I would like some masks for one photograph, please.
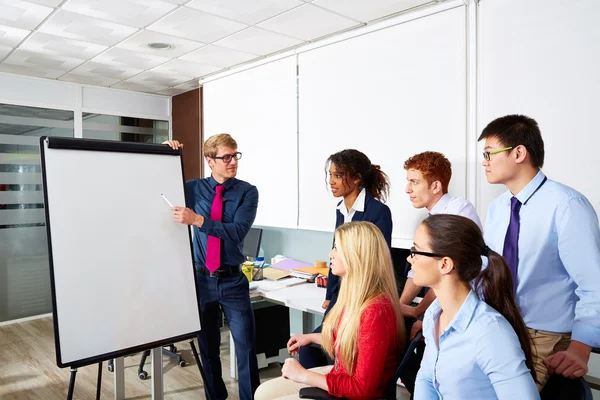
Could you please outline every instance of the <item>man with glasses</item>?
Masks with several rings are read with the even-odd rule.
[[[186,182],[186,207],[173,207],[175,222],[193,226],[194,236],[193,241],[194,259],[203,324],[198,340],[202,361],[206,374],[207,385],[205,389],[213,400],[227,399],[228,394],[222,376],[220,353],[221,336],[220,332],[219,307],[223,310],[233,338],[238,368],[239,400],[251,400],[256,389],[260,385],[255,345],[255,322],[249,295],[249,282],[241,270],[241,265],[245,260],[243,253],[243,242],[254,221],[258,205],[258,192],[256,187],[246,182],[236,179],[238,163],[242,155],[237,149],[237,142],[228,134],[217,134],[205,141],[203,148],[204,156],[212,172],[210,177]],[[175,149],[183,145],[176,141],[165,142]]]
[[[442,153],[429,151],[411,156],[404,164],[404,168],[407,172],[407,183],[405,191],[409,196],[411,202],[415,208],[426,208],[429,215],[442,214],[451,214],[463,216],[472,220],[481,228],[481,222],[474,207],[470,201],[462,198],[451,196],[448,192],[448,188],[452,174],[451,163]],[[410,270],[400,300],[402,315],[409,318],[417,319],[421,317],[429,306],[436,299],[433,291],[429,290],[419,305],[415,307],[409,306],[422,288],[414,284],[412,270]],[[421,320],[412,325],[410,336],[412,338],[422,327]]]
[[[511,271],[516,300],[535,347],[534,362],[540,391],[551,374],[560,374],[568,378],[577,378],[586,374],[591,348],[600,346],[600,234],[597,215],[587,198],[572,188],[548,179],[540,169],[544,161],[544,144],[536,121],[523,115],[510,115],[493,120],[483,131],[478,140],[485,140],[483,164],[488,183],[503,184],[509,189],[490,204],[486,221],[485,240],[489,247],[504,256]]]

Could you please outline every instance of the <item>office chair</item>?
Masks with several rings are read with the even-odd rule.
[[[182,367],[187,364],[185,360],[177,353],[177,348],[173,345],[169,345],[168,348],[163,347],[162,351],[163,355],[165,355],[173,359]],[[144,366],[147,358],[150,354],[150,350],[149,350],[142,353],[142,357],[139,364],[138,369],[138,377],[140,380],[144,380],[148,377],[148,373],[144,370]],[[112,359],[108,361],[108,372],[114,372],[114,360]]]
[[[405,353],[404,353],[400,363],[394,375],[384,390],[384,396],[382,400],[396,400],[397,381],[400,379],[403,374],[405,368],[410,364],[412,359],[417,356],[416,350],[418,345],[422,342],[423,337],[422,332],[418,332],[414,339],[410,343]],[[298,396],[303,399],[326,400],[345,400],[345,399],[330,395],[327,391],[315,387],[301,388]]]
[[[542,400],[593,400],[593,398],[589,384],[585,380],[584,378],[572,379],[565,378],[561,375],[552,375],[544,387],[540,394]]]

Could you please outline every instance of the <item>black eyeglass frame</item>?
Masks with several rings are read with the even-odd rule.
[[[428,257],[437,258],[441,258],[445,256],[435,253],[426,252],[418,251],[414,248],[416,247],[412,247],[408,250],[410,250],[410,257],[414,259],[414,255],[420,255]]]
[[[222,156],[214,156],[209,158],[215,159],[219,159],[223,161],[226,164],[230,163],[233,159],[235,156],[236,160],[240,160],[242,157],[242,153],[240,152],[236,152],[233,154],[229,154]]]

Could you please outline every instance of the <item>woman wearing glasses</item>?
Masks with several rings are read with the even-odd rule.
[[[415,400],[436,398],[453,399],[540,399],[534,380],[535,374],[533,369],[531,344],[527,330],[514,299],[514,292],[510,270],[501,256],[486,246],[479,227],[472,221],[460,215],[432,215],[424,220],[415,233],[414,246],[408,259],[412,265],[415,283],[421,286],[430,286],[435,292],[437,299],[426,311],[423,323],[423,332],[426,343],[425,352],[415,384]],[[482,256],[488,257],[488,267],[482,271]]]
[[[387,205],[383,204],[389,193],[390,184],[387,176],[378,165],[372,164],[369,158],[362,152],[352,149],[347,149],[331,155],[326,162],[326,172],[330,189],[334,197],[343,199],[338,204],[336,210],[336,228],[345,223],[352,221],[368,221],[374,223],[381,231],[387,244],[391,248],[392,224],[391,211]],[[320,347],[304,347],[300,349],[299,361],[306,369],[329,364],[327,358]],[[334,275],[330,269],[328,277],[326,296],[322,307],[326,309],[325,316],[329,313],[338,298],[340,277]],[[314,332],[321,332],[321,325]]]
[[[367,222],[352,222],[336,228],[335,245],[330,254],[332,272],[343,277],[338,301],[324,320],[323,332],[293,336],[288,343],[288,352],[296,355],[300,346],[308,342],[321,344],[330,356],[335,358],[335,365],[307,370],[293,358],[287,359],[282,370],[282,377],[261,384],[255,395],[255,400],[297,399],[300,388],[308,386],[318,387],[335,396],[353,399],[378,399],[382,397],[385,388],[396,370],[403,345],[404,328],[397,298],[397,292],[389,248],[381,232],[374,224]]]

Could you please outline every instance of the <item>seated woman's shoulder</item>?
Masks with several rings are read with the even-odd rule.
[[[483,301],[480,301],[477,306],[472,322],[475,324],[481,329],[482,333],[489,332],[493,332],[499,330],[508,329],[512,331],[512,327],[503,315]]]

